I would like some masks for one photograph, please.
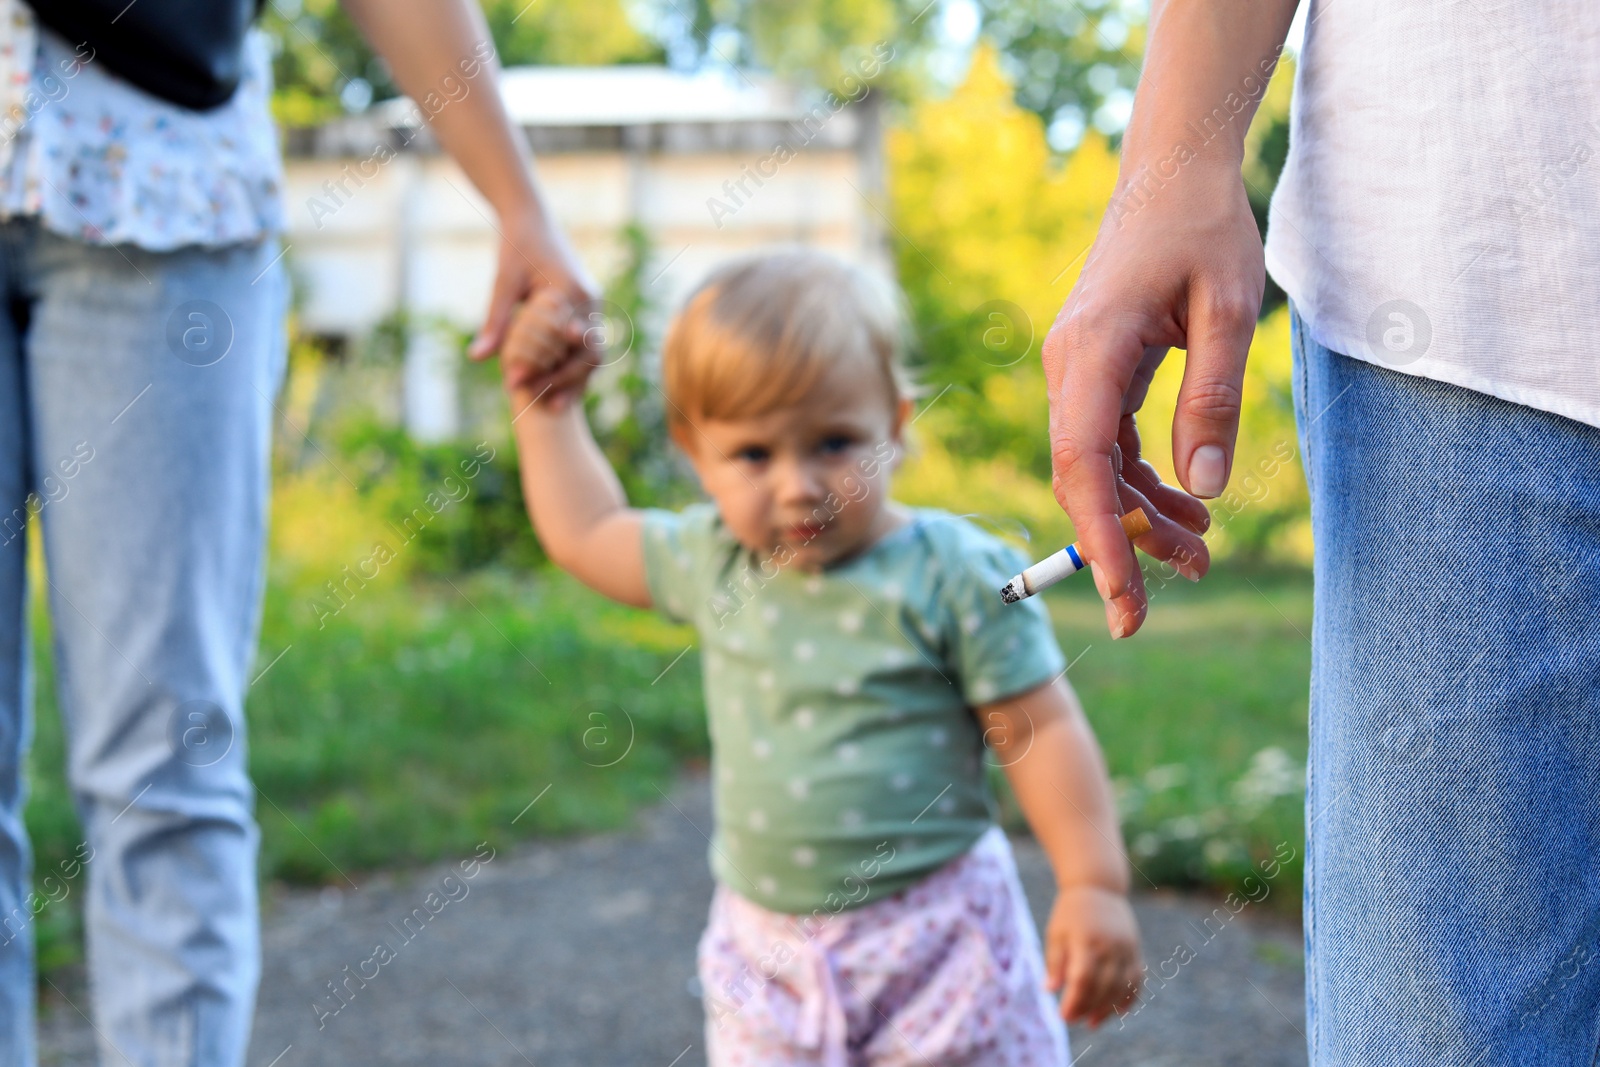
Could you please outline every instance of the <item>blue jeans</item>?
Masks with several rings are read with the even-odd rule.
[[[164,1067],[243,1064],[259,970],[253,793],[246,771],[242,709],[259,623],[273,402],[285,368],[286,283],[275,242],[164,253],[89,245],[44,232],[29,219],[0,222],[0,673],[0,1063],[28,1067],[35,1062],[33,935],[39,913],[83,893],[93,1011],[102,1062]],[[68,743],[68,780],[86,838],[73,858],[38,872],[46,890],[32,896],[21,778],[29,739],[32,692],[26,619],[26,524],[34,513],[42,529],[58,688]]]
[[[1600,1051],[1600,429],[1438,381],[1407,375],[1328,351],[1294,318],[1295,398],[1315,536],[1315,610],[1311,686],[1306,895],[1308,1043],[1315,1066],[1590,1067]]]

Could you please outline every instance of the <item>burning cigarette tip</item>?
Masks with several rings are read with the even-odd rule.
[[[1004,603],[1011,604],[1032,596],[1058,581],[1084,568],[1087,564],[1076,543],[1028,568],[1011,579],[999,592]],[[1126,535],[1131,542],[1152,530],[1151,522],[1140,507],[1122,516],[1120,522]]]

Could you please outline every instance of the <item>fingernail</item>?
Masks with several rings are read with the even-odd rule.
[[[1205,498],[1212,498],[1220,495],[1225,487],[1225,457],[1222,449],[1215,445],[1203,445],[1196,449],[1192,455],[1189,467],[1190,488],[1195,495]]]
[[[1202,578],[1200,573],[1193,563],[1185,562],[1174,565],[1176,570],[1187,579],[1192,582],[1197,582]]]
[[[1095,585],[1099,593],[1102,598],[1109,601],[1111,594],[1106,579],[1096,563],[1090,561],[1089,568]]]

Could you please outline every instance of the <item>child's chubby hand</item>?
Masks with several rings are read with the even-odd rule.
[[[1061,1013],[1068,1023],[1086,1022],[1095,1027],[1113,1013],[1125,1012],[1138,997],[1142,968],[1137,925],[1127,894],[1097,885],[1069,885],[1059,889],[1045,933],[1045,958],[1048,989],[1061,992]]]
[[[566,294],[552,285],[540,289],[515,312],[500,351],[503,383],[517,411],[539,399],[554,410],[559,410],[581,393],[584,381],[597,362],[585,342],[584,323]]]

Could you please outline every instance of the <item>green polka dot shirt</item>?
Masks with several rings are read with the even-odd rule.
[[[643,539],[647,580],[655,607],[669,618],[694,625],[699,635],[713,758],[715,828],[709,854],[713,875],[732,890],[772,910],[796,914],[858,906],[909,886],[961,854],[993,823],[998,811],[984,772],[982,735],[972,707],[1029,691],[1061,674],[1065,662],[1039,600],[1003,605],[999,588],[1027,564],[1017,551],[964,519],[937,510],[914,509],[912,519],[853,557],[812,574],[759,559],[734,541],[712,504],[699,504],[680,512],[646,510]]]

